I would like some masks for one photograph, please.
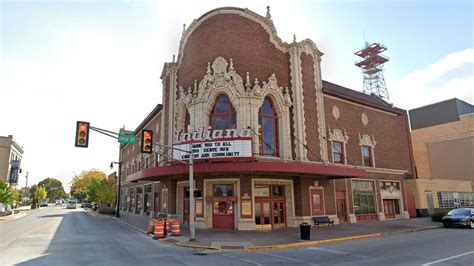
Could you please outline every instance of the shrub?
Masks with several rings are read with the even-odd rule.
[[[114,215],[115,213],[115,209],[113,208],[103,207],[105,208],[99,208],[98,212],[100,213],[98,214]]]
[[[432,221],[437,222],[442,222],[442,217],[446,215],[450,210],[451,209],[439,209],[435,211],[431,216]]]

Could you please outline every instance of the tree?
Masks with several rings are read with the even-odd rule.
[[[6,205],[9,204],[11,204],[13,200],[13,197],[11,189],[8,185],[8,183],[4,180],[0,180],[0,203],[2,203]]]
[[[105,179],[93,179],[89,184],[87,188],[87,192],[89,200],[103,204],[111,204],[115,199],[115,187],[111,184]]]
[[[20,190],[15,188],[11,188],[12,198],[12,205],[16,206],[17,205],[21,203],[21,195]]]
[[[47,194],[46,189],[44,187],[40,186],[38,186],[35,192],[35,199],[36,199],[38,203],[40,203],[46,198]]]
[[[44,187],[47,192],[47,197],[51,203],[58,199],[65,198],[66,194],[63,187],[62,182],[57,179],[49,177],[45,179],[38,183],[38,185]]]
[[[107,176],[104,172],[92,169],[88,171],[83,171],[80,175],[76,175],[73,179],[71,183],[70,194],[81,201],[89,197],[90,201],[95,201],[90,198],[89,192],[94,193],[95,190],[89,191],[88,187],[90,183],[94,180],[107,180]],[[96,195],[92,195],[93,198]]]

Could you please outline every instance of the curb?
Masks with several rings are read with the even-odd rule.
[[[175,244],[175,245],[188,248],[203,250],[221,251],[223,250],[219,248],[216,248],[208,246],[201,246],[190,244],[183,242],[179,242]]]
[[[110,218],[112,218],[112,219],[124,224],[132,228],[137,231],[146,235],[147,235],[147,232],[144,230],[140,228],[129,223],[127,223],[114,216]]]
[[[113,218],[113,216],[107,215],[99,214],[94,211],[89,210],[85,210],[85,211],[88,215],[92,217],[103,218]]]
[[[432,226],[430,227],[420,228],[414,229],[404,230],[393,232],[383,233],[384,236],[400,234],[407,233],[417,232],[431,230],[440,229],[444,228],[440,226]]]
[[[357,236],[345,237],[314,241],[302,242],[274,245],[262,246],[258,246],[250,247],[243,250],[250,251],[255,251],[268,250],[279,249],[292,248],[310,246],[322,244],[332,243],[346,241],[361,239],[381,237],[384,234],[378,233],[373,234],[359,235]]]
[[[27,213],[21,212],[18,213],[13,215],[10,215],[0,218],[0,221],[9,221],[14,220],[20,218],[27,215],[25,214]]]

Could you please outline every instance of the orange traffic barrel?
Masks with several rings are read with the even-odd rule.
[[[166,235],[170,234],[171,230],[171,227],[169,219],[165,219],[166,227]]]
[[[172,236],[178,236],[182,235],[180,233],[180,225],[178,220],[174,220],[172,223]]]
[[[154,228],[154,236],[156,239],[163,238],[165,237],[164,232],[164,222],[162,221],[155,221]]]
[[[155,220],[153,219],[149,219],[147,234],[153,234],[154,232],[154,228]]]

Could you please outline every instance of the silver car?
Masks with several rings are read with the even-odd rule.
[[[77,207],[77,202],[75,201],[70,200],[72,201],[68,201],[67,205],[67,209],[76,209]]]

